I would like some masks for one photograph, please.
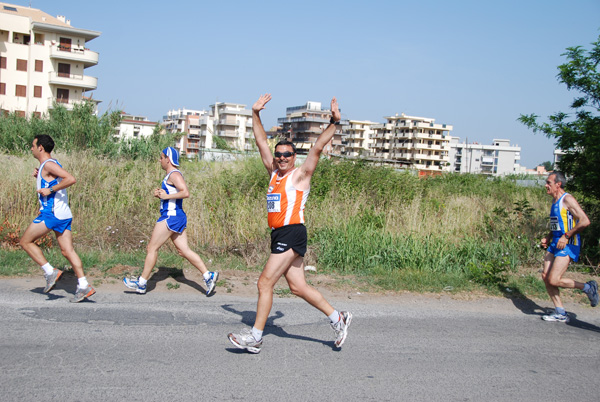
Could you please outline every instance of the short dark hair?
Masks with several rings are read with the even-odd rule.
[[[37,141],[37,146],[41,145],[44,149],[46,152],[51,153],[54,148],[55,144],[53,140],[49,135],[43,134],[39,134],[34,137]]]
[[[280,141],[275,145],[275,149],[279,146],[291,146],[293,150],[294,153],[296,153],[296,148],[294,144],[290,141],[286,139]]]
[[[548,177],[553,176],[554,176],[555,180],[555,184],[556,183],[560,182],[561,184],[560,188],[564,189],[566,184],[566,180],[565,176],[562,172],[554,171],[556,172],[551,172]]]

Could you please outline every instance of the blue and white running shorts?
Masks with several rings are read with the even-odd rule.
[[[182,211],[178,211],[178,214],[174,216],[168,216],[164,215],[160,217],[157,221],[157,223],[166,220],[167,227],[170,231],[178,233],[182,233],[185,228],[186,228],[187,224],[187,216]]]
[[[41,213],[34,219],[33,223],[39,223],[44,222],[45,226],[49,229],[57,232],[62,233],[66,230],[71,230],[72,217],[68,219],[62,220],[58,219],[52,214],[45,213]]]

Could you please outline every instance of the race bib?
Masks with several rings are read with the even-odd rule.
[[[267,209],[268,213],[272,213],[281,212],[281,194],[275,193],[273,194],[267,194]]]
[[[550,219],[550,230],[553,231],[561,231],[561,230],[559,222],[559,218],[555,216],[551,216]]]

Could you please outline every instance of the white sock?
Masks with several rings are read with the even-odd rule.
[[[78,288],[83,289],[87,288],[89,285],[89,284],[85,276],[78,279]]]
[[[260,341],[262,338],[263,331],[259,330],[254,327],[252,329],[252,334],[256,341]]]
[[[47,263],[41,266],[41,269],[43,269],[46,275],[50,275],[53,271],[54,269],[48,261]]]
[[[139,275],[138,281],[139,285],[143,286],[147,284],[147,280],[140,276]]]
[[[340,321],[341,317],[338,311],[337,310],[333,310],[335,311],[329,316],[328,316],[331,322],[331,323],[335,324]]]
[[[209,280],[211,275],[211,273],[212,272],[208,271],[204,273],[203,276],[204,280]]]

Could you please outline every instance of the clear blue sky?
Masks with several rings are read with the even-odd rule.
[[[346,0],[264,1],[191,1],[183,0],[157,1],[5,0],[11,4],[28,5],[54,15],[65,15],[75,27],[101,31],[102,35],[89,43],[89,48],[100,53],[100,63],[85,72],[100,79],[93,98],[102,100],[101,111],[117,108],[158,121],[170,108],[206,109],[217,100],[251,105],[261,93],[270,92],[274,97],[262,115],[265,126],[272,127],[288,106],[302,105],[310,99],[327,105],[332,96],[337,96],[344,117],[383,122],[384,117],[398,113],[435,118],[437,122],[455,126],[452,135],[490,145],[493,138],[507,138],[522,147],[521,163],[529,168],[552,158],[553,142],[539,134],[535,135],[515,120],[523,113],[536,113],[544,118],[557,111],[568,111],[574,95],[556,80],[557,66],[566,60],[561,55],[567,47],[579,45],[589,48],[600,34],[600,0],[520,0],[486,1],[477,0],[363,1]]]

